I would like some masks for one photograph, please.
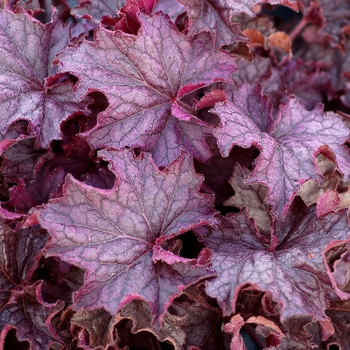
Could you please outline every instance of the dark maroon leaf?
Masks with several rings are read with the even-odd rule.
[[[10,200],[6,202],[5,207],[10,208],[16,211],[24,213],[29,211],[32,208],[43,203],[45,203],[56,194],[60,185],[62,185],[66,174],[61,167],[52,171],[51,172],[47,164],[42,166],[33,180],[25,182],[22,179],[17,186],[11,189],[10,194]]]
[[[3,159],[3,162],[1,166],[1,172],[7,181],[14,182],[18,182],[18,179],[23,179],[27,178],[32,180],[44,162],[52,157],[52,154],[42,149],[35,149],[35,140],[32,138],[26,138],[19,141],[10,146],[2,155]]]
[[[98,124],[85,135],[90,143],[96,148],[110,146],[118,148],[126,146],[151,152],[158,166],[165,166],[178,157],[182,148],[198,159],[205,161],[209,159],[210,155],[203,135],[210,133],[212,129],[209,125],[196,118],[188,106],[181,102],[182,97],[197,89],[208,85],[216,81],[230,81],[229,76],[236,68],[232,58],[227,53],[214,51],[213,44],[208,34],[203,33],[190,41],[174,27],[168,18],[159,13],[149,17],[143,14],[139,16],[141,27],[136,37],[120,31],[111,32],[102,28],[96,31],[95,42],[84,42],[78,47],[67,48],[55,62],[60,64],[60,70],[70,72],[79,78],[77,93],[78,98],[83,98],[89,91],[96,90],[104,92],[108,98],[109,106],[107,110],[99,115]],[[94,71],[93,76],[86,73]]]
[[[286,332],[284,338],[282,338],[281,350],[287,350],[291,349],[296,350],[309,350],[314,349],[314,345],[311,341],[312,335],[308,332],[307,327],[312,321],[312,317],[300,316],[296,316],[288,319],[285,324],[288,328],[288,332]]]
[[[156,169],[149,156],[142,154],[138,159],[128,150],[121,151],[101,151],[101,156],[112,162],[110,168],[118,178],[112,190],[95,189],[81,183],[68,176],[63,192],[63,198],[53,200],[39,213],[42,226],[48,229],[52,237],[47,249],[49,255],[57,255],[66,261],[86,269],[85,283],[75,294],[75,307],[95,308],[102,307],[113,314],[125,304],[134,299],[143,299],[150,304],[152,313],[157,320],[161,318],[173,299],[187,286],[211,274],[205,265],[201,266],[193,259],[186,259],[162,249],[161,244],[167,239],[202,225],[215,223],[212,196],[197,193],[202,180],[194,172],[190,157],[183,155],[162,172]]]
[[[63,168],[65,172],[70,173],[77,179],[81,179],[84,174],[90,173],[95,171],[96,164],[92,158],[92,151],[88,144],[85,141],[74,135],[66,142],[56,144],[58,145],[53,147],[54,157],[50,162],[51,167],[55,168],[59,167]]]
[[[325,313],[330,317],[335,330],[335,334],[334,338],[338,343],[341,347],[341,349],[347,349],[350,345],[350,330],[349,326],[350,308],[350,304],[349,300],[335,300],[330,302],[330,306]]]
[[[1,332],[0,339],[4,339],[8,330],[12,327],[17,329],[17,337],[19,341],[28,340],[33,348],[44,349],[48,349],[49,344],[57,339],[52,331],[49,323],[54,314],[62,308],[64,303],[60,300],[55,304],[48,304],[43,301],[41,295],[41,281],[31,285],[30,281],[37,266],[40,258],[43,254],[43,249],[47,239],[47,235],[43,230],[35,231],[30,228],[14,232],[2,223],[0,238],[1,238],[0,245],[1,250],[0,259],[0,275],[1,293],[0,316],[0,324]]]
[[[308,208],[299,200],[295,200],[284,222],[277,221],[273,223],[272,234],[270,242],[258,233],[253,221],[248,219],[245,210],[238,214],[231,214],[220,219],[220,226],[203,237],[203,242],[208,246],[212,253],[213,268],[218,274],[217,278],[207,282],[207,291],[209,295],[216,298],[223,309],[226,316],[235,311],[237,295],[240,288],[246,284],[256,285],[259,290],[270,292],[274,300],[280,304],[282,322],[288,318],[298,315],[312,316],[317,320],[327,319],[324,311],[327,307],[326,294],[331,288],[331,283],[324,264],[322,254],[332,240],[345,240],[349,238],[349,232],[346,212],[331,213],[321,218],[317,218],[314,207]]]
[[[59,338],[55,334],[50,324],[52,318],[58,311],[62,309],[64,305],[64,301],[59,301],[55,304],[46,304],[41,298],[40,287],[41,289],[41,281],[35,284],[30,286],[25,286],[22,291],[17,290],[13,290],[11,299],[5,306],[0,309],[0,327],[2,331],[0,335],[0,339],[4,337],[10,325],[16,327],[17,331],[17,337],[19,341],[28,340],[33,349],[48,350],[53,342],[59,342]]]
[[[31,281],[44,280],[41,289],[42,299],[47,303],[54,303],[59,300],[64,301],[66,306],[71,305],[72,303],[72,293],[77,290],[82,286],[84,278],[84,271],[76,266],[68,264],[56,257],[51,257],[47,258],[41,258],[38,267],[32,277]]]

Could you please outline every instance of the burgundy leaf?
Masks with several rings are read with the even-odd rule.
[[[312,316],[317,320],[327,319],[324,311],[328,305],[325,298],[327,291],[331,290],[331,283],[324,264],[322,253],[331,241],[349,239],[349,230],[345,211],[329,214],[319,218],[315,215],[315,207],[308,208],[299,200],[295,200],[284,222],[276,221],[273,226],[273,232],[270,242],[263,236],[259,234],[252,220],[248,219],[245,211],[235,215],[228,215],[220,219],[221,223],[218,229],[212,229],[210,233],[203,237],[203,242],[208,246],[212,253],[213,268],[218,274],[218,278],[206,282],[209,295],[216,298],[223,309],[226,316],[235,311],[237,295],[240,288],[246,284],[256,285],[259,290],[270,292],[274,300],[279,303],[281,311],[281,322],[296,315]]]
[[[218,102],[224,102],[227,98],[224,90],[211,90],[202,97],[195,107],[197,111],[198,110],[204,108],[212,107]]]
[[[197,2],[193,2],[194,9],[189,8],[190,13],[192,11],[196,14],[195,18],[200,16],[199,14],[204,17],[203,22],[210,23],[214,23],[213,27],[218,27],[224,25],[217,23],[217,17],[223,17],[227,27],[231,27],[230,20],[233,14],[243,12],[251,16],[255,16],[254,9],[254,5],[258,4],[260,1],[252,0],[246,0],[242,1],[238,0],[198,0]],[[263,0],[271,4],[278,4],[288,6],[296,11],[298,10],[297,1],[293,0]]]
[[[300,316],[296,316],[288,319],[285,323],[288,328],[288,332],[285,333],[285,337],[282,339],[281,350],[291,350],[289,349],[298,350],[310,350],[314,349],[314,345],[311,341],[312,337],[310,333],[309,333],[307,329],[312,321],[312,317]]]
[[[87,142],[81,139],[74,134],[69,141],[57,144],[57,150],[54,144],[53,150],[55,153],[54,158],[50,160],[50,165],[54,168],[61,167],[67,172],[72,174],[75,178],[80,179],[84,174],[94,172],[96,165],[91,156],[92,151]]]
[[[46,304],[41,298],[40,287],[41,289],[41,281],[31,286],[25,286],[22,291],[14,290],[12,297],[10,302],[0,309],[0,327],[2,331],[0,334],[0,340],[6,335],[7,331],[13,327],[17,328],[17,337],[19,341],[28,340],[32,349],[48,350],[53,343],[59,342],[58,338],[55,334],[50,324],[51,320],[56,313],[63,308],[65,302],[59,301],[55,304]]]
[[[262,183],[270,189],[266,200],[272,204],[274,213],[280,218],[284,217],[289,206],[302,183],[310,179],[322,180],[315,163],[315,155],[327,144],[335,154],[340,154],[342,160],[344,153],[348,152],[343,145],[348,139],[349,131],[338,114],[329,112],[324,114],[321,105],[317,105],[313,111],[307,111],[300,102],[292,98],[288,103],[280,108],[277,116],[274,121],[266,97],[262,96],[260,87],[254,88],[246,84],[234,92],[234,103],[228,100],[223,103],[219,103],[211,110],[220,117],[221,122],[214,134],[218,140],[219,147],[224,156],[228,156],[230,150],[235,144],[244,147],[256,146],[261,152],[253,171],[245,180],[248,184]],[[339,170],[346,174],[346,179],[349,175],[348,163],[343,169],[342,164],[338,163]]]
[[[68,80],[52,86],[54,78],[47,78],[55,73],[56,68],[51,68],[51,62],[60,49],[69,43],[68,27],[63,25],[56,14],[50,23],[43,25],[20,8],[17,13],[13,13],[3,8],[0,12],[0,39],[2,43],[0,50],[0,58],[1,62],[0,69],[0,115],[1,119],[0,128],[0,133],[4,134],[10,125],[17,120],[29,120],[29,132],[36,136],[36,143],[38,147],[47,148],[52,139],[60,139],[60,123],[76,111],[85,109],[85,103],[75,103],[73,97],[73,83]]]
[[[30,228],[17,231],[13,231],[8,227],[2,224],[0,236],[0,283],[1,287],[0,320],[0,328],[2,329],[0,339],[4,339],[10,328],[17,328],[17,337],[19,341],[27,340],[31,343],[33,348],[43,349],[47,349],[50,342],[54,341],[55,337],[50,330],[50,319],[56,312],[62,308],[64,303],[60,301],[55,304],[46,304],[42,299],[40,290],[41,288],[41,282],[31,285],[30,281],[37,266],[40,258],[43,254],[43,249],[47,239],[47,235],[43,230],[35,231]]]
[[[350,300],[335,300],[330,303],[330,307],[327,309],[326,314],[331,318],[335,331],[335,338],[342,349],[347,349],[350,345],[350,329],[349,325],[350,313]]]
[[[2,295],[0,308],[9,300],[12,290],[19,289],[28,283],[31,278],[34,271],[37,268],[40,257],[43,253],[43,249],[47,239],[47,235],[41,230],[36,232],[31,229],[26,229],[13,232],[9,227],[1,223],[0,245],[1,249],[0,260],[0,267],[1,295]]]
[[[52,157],[52,154],[42,149],[35,149],[35,142],[34,138],[26,138],[15,143],[5,151],[2,155],[3,161],[1,167],[1,172],[7,181],[13,182],[17,182],[21,179],[27,178],[32,180],[44,162]]]
[[[75,307],[97,308],[102,307],[113,314],[132,299],[143,299],[150,304],[152,313],[157,320],[161,318],[173,299],[187,286],[211,274],[206,266],[197,264],[196,259],[185,259],[161,248],[161,243],[170,238],[202,225],[215,223],[212,197],[198,192],[202,179],[194,173],[190,157],[183,155],[162,172],[156,169],[149,156],[142,154],[136,159],[128,149],[121,151],[101,151],[101,156],[112,162],[110,168],[117,177],[116,183],[112,191],[92,188],[75,180],[69,175],[63,191],[65,197],[52,200],[40,213],[40,221],[43,227],[48,229],[52,237],[47,249],[48,255],[57,255],[66,261],[86,269],[85,283],[75,294]]]
[[[236,69],[233,59],[227,53],[214,51],[213,44],[208,34],[203,33],[190,41],[186,40],[185,35],[179,32],[166,16],[158,13],[150,17],[143,14],[138,17],[142,25],[136,37],[120,31],[113,32],[100,28],[95,35],[95,42],[84,41],[78,48],[74,47],[65,49],[55,62],[60,64],[60,70],[70,72],[79,78],[77,93],[78,98],[83,98],[89,91],[96,90],[104,92],[109,100],[109,108],[98,116],[98,124],[85,135],[90,143],[96,148],[110,146],[118,148],[126,146],[151,152],[158,166],[165,166],[179,156],[181,148],[200,160],[208,160],[210,155],[203,136],[211,132],[211,127],[195,117],[193,112],[187,110],[191,108],[180,101],[182,97],[197,89],[217,81],[230,81],[229,75]]]
[[[47,165],[43,165],[40,169],[34,180],[25,182],[22,179],[17,186],[11,189],[10,194],[10,200],[6,202],[5,207],[14,209],[14,211],[27,212],[32,208],[46,202],[55,195],[59,187],[63,182],[66,174],[62,168],[58,168],[52,171],[51,172]]]

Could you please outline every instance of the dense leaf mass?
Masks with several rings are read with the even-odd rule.
[[[201,265],[196,266],[196,261],[183,258],[163,249],[162,244],[168,239],[199,226],[215,224],[212,196],[196,193],[200,183],[191,167],[190,158],[183,155],[161,173],[155,167],[148,156],[135,159],[130,151],[100,151],[104,158],[112,161],[111,169],[118,176],[119,184],[110,191],[91,188],[69,177],[63,190],[64,197],[53,201],[40,211],[40,224],[51,233],[52,239],[46,250],[49,255],[58,255],[66,261],[86,269],[85,284],[75,295],[76,307],[104,307],[113,314],[123,305],[136,298],[141,298],[150,303],[153,312],[157,318],[165,312],[168,304],[183,288],[208,276],[211,272]]]
[[[44,1],[0,0],[0,350],[89,350],[162,349],[185,350],[316,349],[349,350],[350,251],[349,200],[350,172],[349,132],[350,104],[350,14],[348,1],[270,0],[66,0]]]

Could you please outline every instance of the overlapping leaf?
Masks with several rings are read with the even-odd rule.
[[[85,1],[80,1],[79,5],[73,8],[71,12],[74,16],[79,17],[87,18],[94,21],[98,24],[102,17],[108,15],[114,17],[116,16],[118,11],[125,5],[126,0],[95,0],[91,1],[87,0]]]
[[[36,232],[31,229],[20,230],[15,232],[5,225],[1,223],[0,242],[0,281],[1,289],[0,294],[1,298],[0,309],[0,327],[1,331],[0,338],[0,344],[10,329],[15,327],[17,331],[17,336],[20,341],[26,340],[29,341],[33,348],[48,349],[48,346],[51,342],[56,341],[54,335],[50,330],[49,322],[53,315],[63,307],[63,302],[60,301],[55,304],[48,304],[43,301],[40,292],[41,282],[31,284],[31,279],[34,271],[38,266],[39,259],[43,254],[43,249],[47,239],[47,234],[41,230]]]
[[[201,18],[202,23],[212,23],[214,28],[219,28],[225,24],[217,22],[224,21],[226,26],[229,28],[232,26],[229,22],[234,13],[235,14],[243,12],[251,16],[255,16],[254,5],[259,4],[259,1],[253,0],[246,0],[242,1],[238,0],[198,0],[194,1],[192,0],[188,2],[190,2],[194,8],[193,10],[189,7],[190,12],[189,17],[193,16],[197,20]],[[297,1],[293,0],[265,0],[263,1],[274,5],[277,4],[288,6],[293,9],[298,10]]]
[[[58,311],[62,309],[64,305],[64,301],[58,301],[54,304],[48,304],[42,301],[40,290],[42,284],[38,281],[36,284],[24,286],[22,292],[14,291],[11,301],[4,306],[0,311],[0,326],[1,330],[0,339],[4,337],[7,331],[12,328],[17,328],[18,339],[21,341],[28,340],[33,349],[48,350],[51,344],[59,342],[58,338],[54,333],[50,324],[52,318]]]
[[[29,131],[36,136],[36,146],[47,148],[51,140],[61,138],[60,129],[60,123],[67,118],[74,112],[84,109],[84,104],[74,102],[72,89],[73,83],[68,80],[52,86],[54,79],[48,77],[54,74],[55,69],[50,67],[52,60],[59,50],[69,42],[68,27],[63,25],[56,15],[49,24],[44,25],[34,19],[21,9],[16,13],[9,12],[5,7],[0,12],[0,101],[0,134],[4,135],[10,124],[18,120],[29,120]]]
[[[222,317],[221,310],[210,305],[207,302],[195,286],[191,286],[172,304],[169,310],[170,313],[182,319],[181,329],[186,333],[186,338],[185,347],[196,347],[202,350],[217,350],[224,349],[224,342],[221,330],[222,322]]]
[[[224,202],[224,206],[233,206],[241,209],[246,206],[249,217],[254,218],[256,224],[260,231],[261,232],[267,234],[270,229],[270,223],[271,219],[269,215],[269,205],[264,201],[267,193],[267,188],[259,184],[251,185],[244,184],[244,178],[251,172],[245,167],[241,167],[238,163],[233,167],[233,172],[229,182],[234,190],[235,194]]]
[[[240,333],[241,330],[244,324],[257,324],[256,331],[263,336],[266,340],[266,347],[274,347],[280,345],[281,341],[279,340],[283,337],[283,333],[276,324],[262,316],[253,316],[245,321],[240,314],[236,314],[231,318],[230,322],[224,325],[224,331],[232,335],[230,349],[235,350],[248,350]]]
[[[163,241],[196,227],[215,223],[212,196],[197,193],[202,180],[194,172],[190,157],[183,155],[162,172],[156,169],[149,156],[143,154],[136,159],[130,151],[122,151],[101,151],[101,155],[107,160],[111,161],[111,169],[117,176],[116,185],[111,191],[92,188],[69,177],[65,186],[63,198],[52,200],[40,213],[42,226],[49,230],[52,240],[48,247],[48,254],[57,255],[66,261],[86,269],[85,284],[75,294],[76,307],[96,308],[103,307],[113,314],[125,304],[134,299],[143,299],[150,304],[153,316],[158,318],[162,316],[172,301],[183,288],[207,276],[211,273],[204,265],[197,265],[196,259],[185,259],[161,248]]]
[[[261,87],[254,88],[246,84],[233,92],[234,98],[223,103],[219,103],[211,110],[220,117],[221,122],[214,134],[218,140],[219,147],[224,156],[228,156],[230,150],[235,144],[244,147],[256,146],[261,152],[253,171],[246,180],[247,184],[262,183],[270,189],[266,200],[272,204],[275,215],[280,218],[284,217],[291,202],[302,183],[309,179],[322,180],[315,164],[315,156],[322,146],[328,146],[342,160],[348,151],[343,144],[347,141],[349,131],[339,116],[334,113],[324,113],[320,104],[311,111],[306,110],[301,103],[294,99],[290,99],[288,103],[281,107],[277,116],[273,118],[266,96],[261,95]],[[339,162],[338,167],[348,178],[350,171],[349,164]]]
[[[19,286],[23,286],[28,283],[34,271],[38,264],[39,256],[43,253],[42,251],[47,239],[47,235],[42,232],[40,233],[36,233],[28,229],[15,232],[1,222],[0,240],[1,238],[0,245],[1,250],[0,259],[0,270],[1,292],[1,298],[0,309],[11,299],[11,292]]]
[[[316,2],[308,0],[302,0],[301,4],[305,7],[302,11],[314,20],[316,16],[320,18],[316,19],[323,24],[322,25],[318,33],[319,38],[325,34],[331,38],[331,45],[339,45],[340,48],[345,44],[343,43],[344,35],[343,28],[349,24],[350,16],[350,5],[347,1],[337,0],[334,1],[320,0]]]
[[[207,282],[207,292],[218,300],[226,315],[235,312],[237,296],[240,288],[246,284],[256,285],[259,290],[270,292],[274,300],[279,303],[282,322],[296,315],[303,315],[313,317],[317,320],[327,319],[324,311],[327,307],[326,292],[331,289],[330,280],[325,267],[322,254],[330,242],[334,240],[348,240],[350,231],[348,227],[346,212],[331,213],[319,219],[315,214],[315,208],[308,208],[299,200],[295,202],[284,222],[275,221],[271,241],[267,242],[266,237],[259,234],[252,220],[248,219],[245,211],[238,214],[232,214],[221,218],[220,227],[203,236],[203,242],[208,246],[212,253],[213,268],[218,274],[217,278]]]
[[[7,208],[12,209],[17,212],[28,212],[32,208],[48,201],[48,199],[53,197],[62,183],[66,174],[65,173],[62,168],[57,168],[51,172],[48,166],[42,166],[37,175],[34,182],[33,180],[25,182],[21,179],[18,186],[11,189],[10,196],[10,200],[6,204]]]
[[[109,108],[98,116],[98,124],[85,135],[90,143],[96,148],[110,146],[118,148],[126,146],[151,152],[157,165],[166,166],[179,155],[181,148],[200,160],[208,160],[210,156],[204,140],[204,135],[211,132],[211,127],[191,114],[190,107],[180,102],[183,96],[199,88],[210,84],[215,81],[230,81],[229,76],[236,68],[232,58],[225,53],[214,50],[209,34],[202,33],[191,41],[187,40],[164,15],[158,13],[151,17],[141,14],[139,18],[142,25],[136,37],[120,31],[113,32],[102,29],[96,31],[95,42],[84,42],[77,48],[68,48],[58,56],[61,71],[68,71],[80,78],[76,96],[81,98],[90,91],[95,90],[102,91],[109,99]]]
[[[206,31],[212,35],[215,47],[219,48],[224,45],[228,45],[238,41],[248,41],[248,38],[240,30],[240,25],[237,23],[233,23],[232,18],[231,18],[235,12],[235,7],[225,1],[209,0],[187,0],[185,1],[180,1],[187,7],[187,15],[189,19],[189,35],[192,36],[201,32]]]

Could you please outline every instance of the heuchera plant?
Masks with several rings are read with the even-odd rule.
[[[81,2],[0,0],[0,149],[1,157],[0,196],[0,350],[79,350],[171,349],[175,350],[316,349],[350,349],[350,233],[348,209],[350,205],[350,154],[349,150],[350,100],[350,1],[268,0],[262,3],[252,0],[89,0]]]

